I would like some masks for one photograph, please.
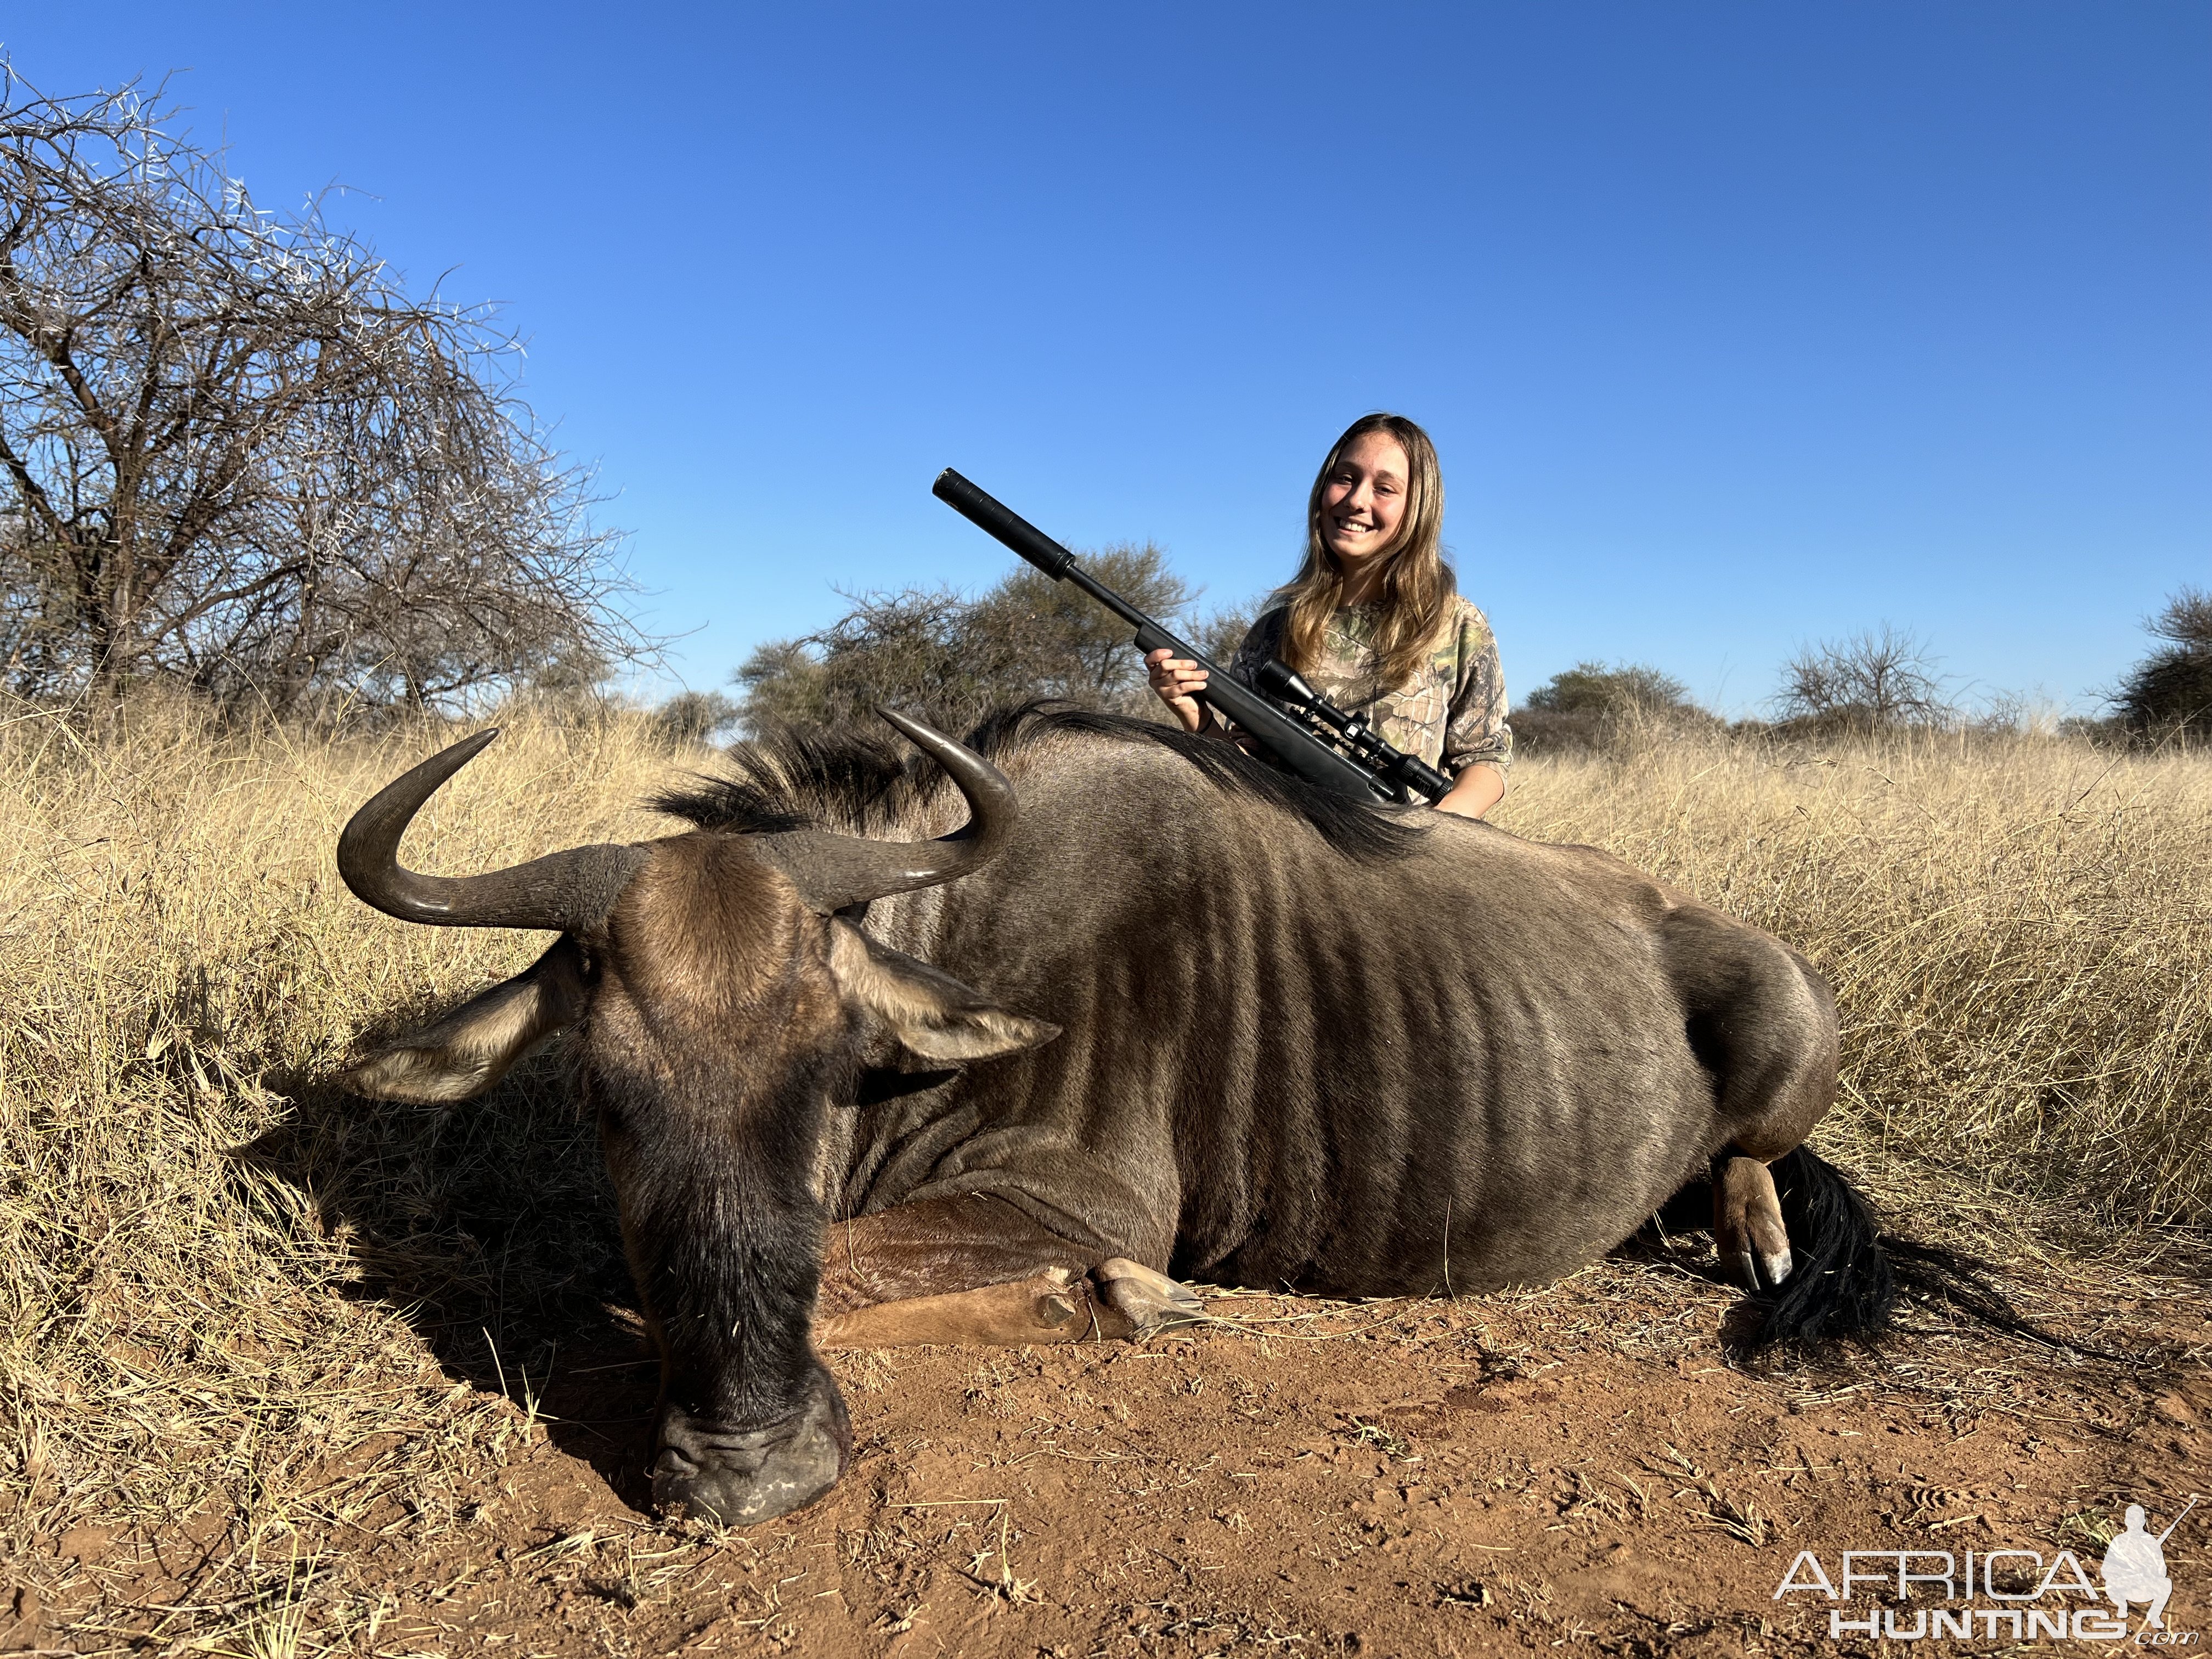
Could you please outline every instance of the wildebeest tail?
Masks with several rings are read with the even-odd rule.
[[[1750,1352],[1783,1345],[1803,1347],[1838,1340],[1872,1342],[1890,1330],[1900,1297],[1944,1302],[1991,1328],[2053,1346],[2071,1346],[2022,1318],[1989,1277],[1985,1266],[1958,1252],[1881,1232],[1868,1204],[1841,1172],[1802,1145],[1770,1165],[1795,1256],[1795,1269],[1785,1284],[1764,1296],[1764,1317],[1745,1346]]]
[[[1871,1342],[1890,1330],[1898,1297],[1896,1274],[1871,1210],[1839,1170],[1802,1145],[1770,1165],[1790,1243],[1795,1266],[1787,1281],[1765,1295],[1763,1317],[1744,1346],[1752,1353],[1779,1345],[1808,1346],[1837,1340]]]

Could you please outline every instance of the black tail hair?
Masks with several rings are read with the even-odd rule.
[[[1779,1288],[1763,1295],[1763,1318],[1743,1345],[1747,1355],[1783,1345],[1805,1350],[1838,1340],[1871,1345],[1891,1330],[1900,1296],[1948,1303],[1978,1321],[1997,1329],[2054,1346],[2074,1347],[2024,1320],[1990,1279],[1987,1266],[1960,1253],[1881,1232],[1866,1201],[1838,1170],[1802,1145],[1771,1164],[1796,1261],[1795,1271]]]
[[[1783,1345],[1807,1349],[1837,1339],[1869,1344],[1891,1330],[1899,1295],[1894,1270],[1872,1212],[1841,1172],[1802,1145],[1771,1164],[1796,1265],[1785,1283],[1765,1294],[1763,1316],[1743,1346],[1749,1353]]]

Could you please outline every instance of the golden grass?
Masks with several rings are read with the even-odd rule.
[[[1807,750],[1712,741],[1653,746],[1618,759],[1569,759],[1525,767],[1498,822],[1533,838],[1589,841],[1798,946],[1831,978],[1844,1016],[1844,1109],[1822,1135],[1881,1192],[1946,1206],[1941,1217],[1900,1216],[1907,1230],[1939,1237],[1965,1222],[1972,1234],[2025,1230],[2076,1245],[2124,1237],[2140,1249],[2162,1224],[2202,1225],[2212,1204],[2212,757],[2125,757],[2057,739],[1966,733]]]
[[[283,1639],[303,1538],[392,1513],[404,1539],[434,1538],[534,1430],[527,1412],[453,1377],[481,1374],[520,1403],[550,1361],[544,1334],[624,1296],[593,1140],[550,1060],[534,1063],[481,1105],[437,1113],[349,1102],[321,1080],[363,1030],[422,1013],[524,963],[541,942],[507,933],[410,928],[367,912],[337,885],[330,859],[340,824],[373,788],[448,734],[424,727],[347,742],[276,732],[231,738],[158,707],[94,744],[51,714],[0,708],[0,1553],[27,1560],[70,1525],[154,1525],[200,1544],[190,1624]],[[2118,758],[2057,741],[1948,740],[1852,751],[1671,744],[1626,757],[1524,763],[1501,820],[1523,835],[1593,841],[1800,945],[1835,979],[1847,1013],[1845,1109],[1821,1138],[1899,1206],[1907,1229],[1942,1238],[1960,1221],[2077,1249],[2148,1246],[2202,1227],[2211,1188],[2212,761]],[[409,849],[422,867],[465,871],[582,841],[651,833],[637,800],[701,757],[674,755],[635,716],[579,724],[525,718],[425,811]]]
[[[528,1067],[486,1108],[452,1115],[367,1106],[318,1084],[362,1029],[446,1002],[526,963],[544,942],[509,933],[410,928],[365,910],[337,883],[331,857],[338,827],[373,788],[452,734],[421,727],[348,744],[274,733],[225,740],[177,709],[138,710],[121,735],[88,745],[60,718],[18,708],[0,718],[0,1555],[29,1559],[34,1541],[84,1519],[175,1527],[214,1516],[205,1543],[244,1607],[259,1595],[252,1567],[304,1525],[355,1520],[389,1498],[434,1527],[527,1427],[502,1401],[455,1385],[416,1331],[483,1322],[451,1334],[522,1394],[537,1354],[498,1351],[496,1281],[520,1279],[538,1297],[621,1287],[620,1267],[587,1222],[599,1214],[596,1142],[546,1065]],[[650,833],[654,819],[634,804],[683,764],[634,717],[560,726],[526,718],[427,808],[409,850],[425,867],[461,870],[527,856],[562,842]],[[486,1220],[506,1227],[505,1249],[486,1248]]]

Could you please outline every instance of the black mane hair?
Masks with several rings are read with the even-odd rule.
[[[775,731],[730,749],[733,777],[695,776],[693,787],[661,793],[649,805],[701,829],[734,833],[768,833],[836,820],[864,834],[890,829],[905,811],[920,805],[941,775],[933,764],[889,735],[844,727],[825,732]],[[1182,757],[1222,792],[1264,803],[1301,819],[1338,853],[1364,863],[1395,860],[1408,853],[1426,826],[1407,810],[1361,803],[1322,789],[1221,740],[1135,718],[1034,701],[986,717],[963,741],[987,759],[1002,759],[1052,735],[1066,734],[1162,747]]]

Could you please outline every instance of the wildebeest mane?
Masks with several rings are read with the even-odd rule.
[[[691,787],[664,792],[649,803],[657,809],[705,830],[737,833],[767,833],[816,824],[864,834],[894,832],[937,787],[940,775],[933,764],[886,735],[848,726],[826,731],[774,729],[728,750],[732,776],[695,775]],[[1338,853],[1363,863],[1393,860],[1408,852],[1425,827],[1410,811],[1357,802],[1304,781],[1219,739],[1132,717],[1038,701],[987,715],[963,740],[969,748],[999,763],[1056,736],[1078,736],[1164,748],[1180,757],[1224,793],[1263,802],[1304,822]]]

